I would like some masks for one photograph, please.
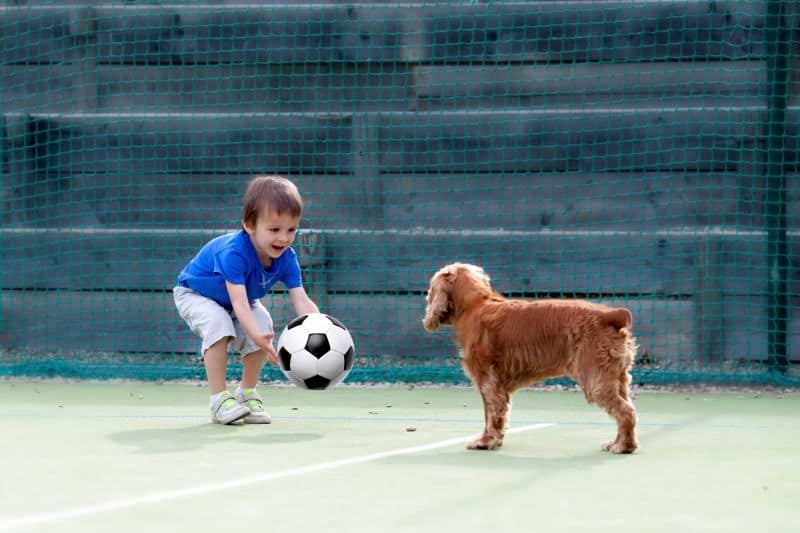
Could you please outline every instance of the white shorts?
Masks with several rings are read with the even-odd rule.
[[[182,286],[175,286],[173,290],[173,297],[180,316],[188,325],[190,329],[202,339],[201,348],[201,357],[205,354],[206,350],[221,339],[227,337],[231,337],[228,346],[228,351],[239,353],[242,357],[262,349],[246,333],[241,324],[232,311],[226,309],[213,300]],[[251,302],[251,310],[261,331],[265,333],[273,333],[273,320],[261,301]]]

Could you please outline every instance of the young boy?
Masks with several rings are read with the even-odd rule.
[[[272,344],[274,336],[272,317],[259,300],[279,281],[287,287],[289,299],[298,315],[320,311],[304,290],[296,252],[290,247],[295,240],[303,205],[302,199],[295,185],[285,178],[273,176],[253,178],[243,198],[242,230],[215,238],[206,244],[178,275],[178,284],[173,290],[174,300],[179,313],[193,331],[202,338],[201,350],[209,385],[212,423],[230,424],[242,419],[247,423],[271,423],[256,387],[265,359],[277,364],[277,353]],[[241,381],[234,396],[228,390],[226,381],[229,350],[236,350],[244,360]]]

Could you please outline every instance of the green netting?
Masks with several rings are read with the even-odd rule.
[[[298,184],[307,206],[298,245],[307,289],[322,309],[350,326],[359,353],[351,381],[463,381],[449,333],[425,334],[421,322],[428,279],[440,267],[455,260],[481,264],[502,293],[518,298],[576,297],[627,306],[633,311],[640,350],[635,373],[637,382],[800,383],[800,104],[800,9],[790,0],[529,2],[265,2],[259,3],[9,1],[0,11],[0,89],[2,93],[2,184],[0,188],[0,375],[162,379],[205,376],[195,357],[200,343],[176,314],[170,291],[183,264],[210,238],[238,227],[242,192],[255,174],[282,174]],[[279,329],[293,315],[281,290],[264,299]],[[272,367],[263,377],[281,378]]]

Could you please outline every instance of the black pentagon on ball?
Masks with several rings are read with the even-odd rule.
[[[304,314],[297,317],[292,320],[287,324],[286,329],[291,329],[300,325],[308,318],[308,314]]]
[[[308,389],[317,390],[321,390],[327,388],[330,383],[330,379],[318,375],[305,379],[304,382]]]
[[[331,348],[326,335],[317,333],[309,335],[306,344],[305,349],[318,359],[322,357],[329,352]]]
[[[351,346],[344,355],[344,370],[346,371],[351,369],[353,365],[354,359],[354,350]]]
[[[279,360],[282,368],[286,369],[290,369],[291,355],[284,347],[281,347],[278,353]]]
[[[335,318],[331,316],[326,314],[325,316],[331,321],[331,323],[337,326],[342,329],[346,330],[347,329],[342,322]]]

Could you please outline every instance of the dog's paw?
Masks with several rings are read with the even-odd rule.
[[[493,450],[499,448],[502,444],[502,439],[491,437],[482,436],[468,443],[467,448],[473,450]]]
[[[615,441],[609,441],[611,442],[604,443],[602,447],[602,451],[607,451],[611,453],[618,454],[626,454],[633,453],[638,447],[636,443],[627,443]]]

